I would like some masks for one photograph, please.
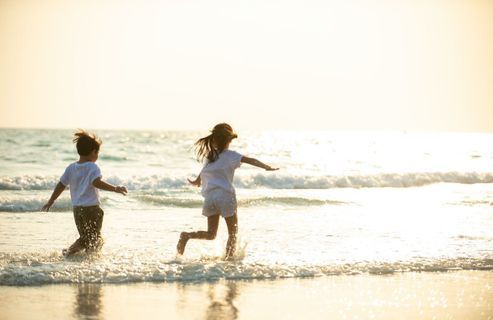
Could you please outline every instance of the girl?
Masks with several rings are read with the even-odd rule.
[[[194,180],[187,179],[191,184],[198,187],[202,186],[202,193],[204,200],[202,214],[208,218],[208,231],[185,232],[181,232],[177,247],[178,254],[183,255],[188,239],[198,239],[213,240],[216,236],[220,215],[226,220],[229,235],[226,248],[226,254],[225,259],[230,259],[233,257],[236,245],[236,235],[238,230],[237,209],[237,204],[235,190],[232,184],[235,170],[243,163],[245,163],[262,168],[268,171],[278,170],[278,168],[273,168],[256,159],[247,157],[228,149],[231,141],[238,137],[229,124],[221,123],[214,127],[211,134],[198,140],[195,144],[197,157],[201,161],[205,160],[205,164],[198,177]]]

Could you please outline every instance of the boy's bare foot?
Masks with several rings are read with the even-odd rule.
[[[62,255],[65,257],[69,256],[68,255],[68,249],[63,249],[62,251]]]
[[[188,239],[188,235],[186,232],[182,232],[180,235],[180,238],[177,244],[177,250],[178,254],[183,255],[185,248],[187,242],[189,238]]]

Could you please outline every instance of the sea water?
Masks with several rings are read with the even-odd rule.
[[[78,159],[70,130],[0,129],[0,285],[35,285],[51,283],[118,283],[156,281],[208,281],[218,279],[254,279],[356,274],[362,273],[383,274],[411,271],[424,271],[493,269],[493,134],[452,133],[356,132],[241,132],[230,148],[250,157],[255,157],[281,170],[270,172],[244,164],[236,171],[234,183],[238,200],[239,238],[237,254],[232,262],[222,260],[228,232],[222,220],[215,241],[190,240],[183,257],[176,257],[176,244],[181,231],[205,230],[208,222],[201,214],[202,199],[199,189],[188,184],[187,179],[196,177],[202,166],[194,157],[193,143],[208,132],[130,131],[95,130],[103,141],[98,162],[105,180],[116,185],[125,185],[130,190],[127,196],[101,191],[102,208],[105,212],[102,233],[106,241],[101,253],[64,258],[60,252],[78,237],[73,218],[68,190],[64,192],[49,213],[40,212],[67,165]]]

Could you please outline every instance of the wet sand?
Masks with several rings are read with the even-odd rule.
[[[367,319],[493,319],[493,271],[451,271],[450,272],[408,273],[385,275],[325,276],[324,277],[269,280],[224,280],[196,283],[178,282],[170,283],[92,284],[49,285],[30,287],[0,287],[0,319],[158,319]]]

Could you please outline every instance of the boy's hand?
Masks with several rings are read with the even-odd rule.
[[[275,171],[280,169],[278,168],[274,168],[270,166],[269,166],[264,169],[267,171]]]
[[[128,192],[126,187],[124,186],[118,186],[115,188],[115,192],[118,193],[123,194],[121,195],[126,195]]]
[[[53,202],[48,202],[42,207],[41,211],[48,212],[51,207],[53,204]]]

